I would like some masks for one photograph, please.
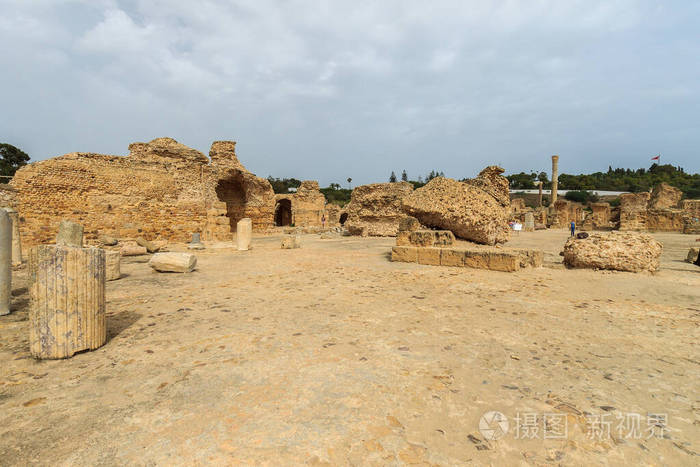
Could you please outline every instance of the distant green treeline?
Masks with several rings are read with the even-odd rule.
[[[700,174],[688,174],[680,167],[676,167],[670,164],[662,165],[653,164],[649,169],[640,168],[635,170],[609,167],[608,171],[577,175],[559,174],[559,190],[592,190],[637,192],[646,191],[663,181],[681,190],[687,198],[700,198]],[[533,189],[537,187],[536,181],[542,181],[545,189],[551,188],[551,182],[548,178],[546,173],[522,173],[507,175],[511,189]]]

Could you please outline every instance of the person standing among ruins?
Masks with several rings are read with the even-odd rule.
[[[322,228],[326,229],[325,228],[325,224],[326,220],[325,212],[322,216]]]
[[[576,226],[574,221],[571,221],[570,226],[571,236],[573,237],[575,234],[575,230]]]

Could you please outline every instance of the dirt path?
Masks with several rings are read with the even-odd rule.
[[[28,353],[26,270],[15,274],[15,313],[0,319],[0,464],[159,464],[230,463],[289,465],[296,464],[489,464],[498,465],[605,464],[697,465],[700,460],[700,353],[698,349],[700,314],[700,268],[681,262],[694,237],[670,234],[656,236],[665,244],[661,273],[653,275],[563,269],[558,253],[567,235],[564,230],[520,234],[511,245],[544,248],[548,267],[514,274],[389,262],[388,253],[394,239],[341,238],[321,241],[316,235],[304,236],[301,250],[279,250],[279,237],[257,237],[249,253],[222,248],[198,252],[198,269],[190,275],[156,274],[140,259],[122,264],[123,279],[108,283],[108,344],[64,361],[34,361]],[[508,417],[508,432],[498,440],[489,440],[494,423],[479,429],[480,419],[491,410]],[[625,427],[639,413],[641,436]],[[566,425],[566,436],[551,437],[560,424]],[[667,416],[665,424],[654,413]]]

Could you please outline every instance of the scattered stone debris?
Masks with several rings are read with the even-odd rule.
[[[156,253],[150,260],[148,264],[155,270],[159,272],[165,272],[188,273],[193,271],[197,262],[196,255],[189,253],[169,252],[167,253]]]
[[[281,242],[281,249],[296,249],[301,247],[300,237],[296,235],[291,235],[283,238]]]
[[[121,256],[135,256],[146,255],[147,251],[146,247],[140,246],[136,242],[132,241],[127,241],[129,242],[124,242],[120,250]]]
[[[454,234],[448,230],[427,230],[405,231],[398,231],[396,245],[401,246],[407,246],[411,245],[415,246],[430,247],[434,246],[438,247],[445,246],[449,246],[453,244],[455,240]]]
[[[110,236],[104,235],[100,235],[102,236],[98,237],[98,241],[101,245],[106,246],[116,246],[118,243],[118,239],[115,238]]]
[[[150,253],[155,253],[159,251],[160,247],[154,243],[146,240],[142,237],[137,237],[136,239],[136,243],[140,246],[146,248],[147,252]]]
[[[635,272],[648,271],[652,272],[658,270],[662,248],[661,244],[648,234],[628,232],[610,232],[608,233],[593,233],[586,239],[571,238],[565,243],[562,255],[567,266],[575,268],[588,268]]]
[[[689,250],[685,261],[689,263],[694,263],[697,261],[700,254],[700,247],[691,247]]]

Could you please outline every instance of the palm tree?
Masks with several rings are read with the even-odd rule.
[[[351,186],[352,178],[348,177],[350,178],[347,178],[347,181],[349,185],[350,190],[351,188]]]

